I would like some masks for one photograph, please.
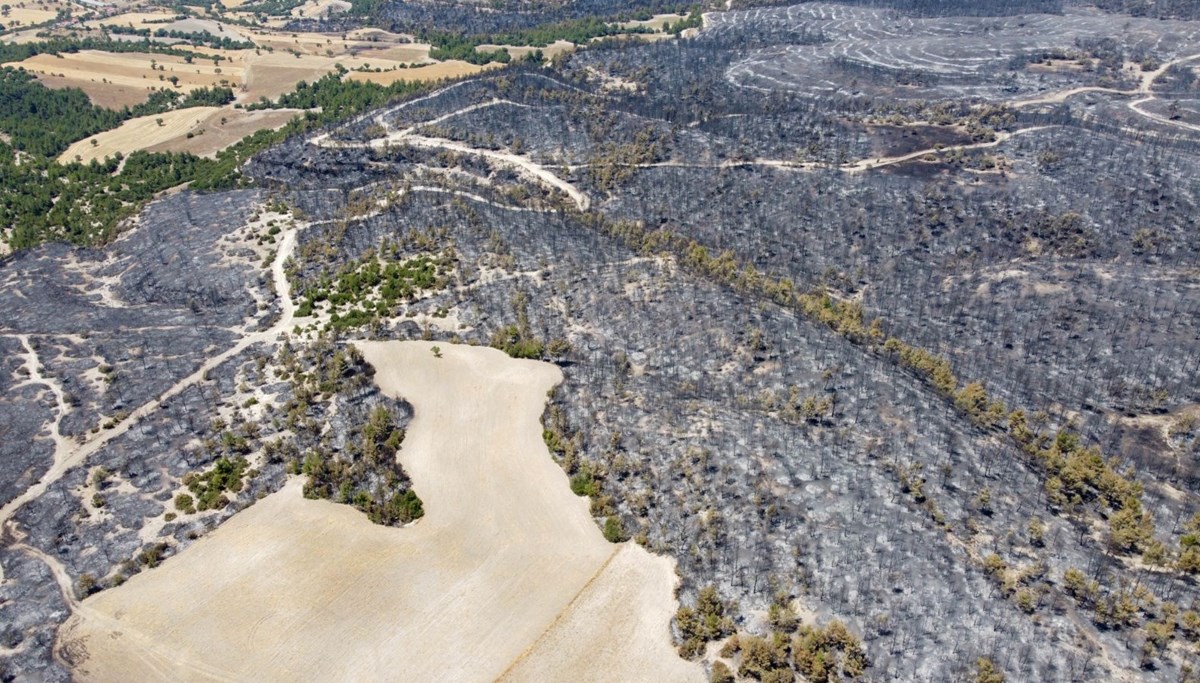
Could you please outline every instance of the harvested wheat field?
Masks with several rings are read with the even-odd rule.
[[[292,9],[290,13],[292,17],[303,18],[322,18],[330,14],[348,11],[352,5],[344,0],[308,0],[307,2]]]
[[[244,89],[238,94],[241,101],[257,101],[261,98],[273,99],[284,93],[291,92],[299,81],[314,82],[340,65],[347,69],[361,68],[365,66],[384,68],[394,68],[400,63],[376,58],[350,57],[345,55],[332,57],[304,54],[298,56],[278,51],[276,52],[248,57],[246,61]]]
[[[496,67],[498,65],[476,65],[463,61],[453,60],[420,66],[381,72],[354,72],[347,74],[345,78],[349,80],[368,81],[384,85],[389,85],[398,81],[434,81],[450,78],[456,78],[474,74]]]
[[[73,143],[57,158],[60,163],[75,161],[86,163],[114,155],[118,152],[125,154],[185,136],[189,132],[198,129],[208,117],[222,108],[216,107],[193,107],[127,120],[115,129],[103,132]]]
[[[131,107],[147,101],[151,92],[143,87],[121,86],[110,84],[98,84],[90,81],[86,82],[70,78],[61,78],[57,76],[43,73],[36,73],[39,83],[51,89],[78,88],[84,91],[91,103],[97,106],[113,109],[120,109],[127,106]]]
[[[235,87],[242,79],[242,67],[223,61],[220,66],[214,66],[212,62],[202,61],[187,65],[182,58],[169,55],[141,53],[114,53],[92,50],[84,50],[77,53],[64,53],[58,56],[47,54],[37,55],[18,63],[8,63],[3,66],[22,67],[41,78],[51,76],[57,86],[81,88],[95,102],[104,97],[105,92],[115,87],[143,91],[143,99],[153,89],[172,87],[169,80],[173,75],[179,79],[178,92],[188,92],[199,87],[212,87],[226,82]],[[162,69],[152,69],[152,63]]]
[[[49,9],[33,8],[23,8],[13,7],[2,17],[0,17],[0,23],[7,28],[14,28],[39,24],[52,20],[57,16],[57,12]]]
[[[264,129],[279,129],[304,110],[296,109],[274,109],[249,112],[230,108],[222,108],[206,118],[200,125],[192,138],[187,138],[186,134],[145,148],[151,152],[187,152],[206,157],[213,157],[222,150],[238,142],[247,136]]]
[[[86,601],[60,633],[60,643],[71,653],[84,653],[75,674],[87,681],[170,680],[613,680],[702,680],[702,669],[676,657],[667,625],[674,609],[672,563],[631,544],[607,544],[587,511],[587,501],[571,494],[566,477],[544,447],[539,419],[548,389],[562,379],[554,365],[512,359],[491,348],[442,345],[443,358],[436,358],[426,342],[372,342],[360,344],[384,392],[409,399],[416,411],[399,455],[425,505],[426,517],[403,530],[376,526],[350,507],[302,498],[298,480],[238,515],[176,557]]]
[[[550,59],[560,54],[571,52],[577,48],[575,44],[565,40],[558,40],[544,47],[504,45],[494,44],[482,44],[476,47],[476,51],[493,51],[499,49],[504,49],[509,52],[510,56],[515,59],[520,59],[535,51],[541,51],[544,59]]]
[[[78,160],[84,163],[114,155],[118,152],[125,154],[140,150],[156,152],[189,152],[202,156],[211,156],[258,130],[280,128],[301,111],[294,109],[267,110],[250,112],[230,107],[194,107],[128,120],[115,129],[102,132],[74,143],[63,152],[58,159],[61,164]]]
[[[140,29],[145,28],[153,29],[163,28],[174,20],[177,13],[164,10],[160,11],[145,12],[141,11],[123,13],[84,22],[84,25],[90,28],[97,28],[107,26],[126,26]]]

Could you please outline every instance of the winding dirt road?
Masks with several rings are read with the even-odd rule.
[[[27,365],[32,364],[31,378],[50,387],[57,397],[59,408],[54,423],[56,445],[53,464],[38,481],[0,509],[0,528],[5,527],[19,508],[42,494],[69,470],[86,462],[87,458],[114,439],[124,434],[170,399],[203,380],[207,372],[240,353],[253,344],[273,340],[292,327],[295,309],[283,265],[294,249],[296,241],[296,227],[282,233],[282,240],[271,267],[275,288],[281,304],[282,315],[269,329],[245,334],[238,342],[219,354],[207,359],[193,372],[176,383],[157,398],[134,409],[124,421],[110,429],[103,430],[81,444],[61,437],[56,429],[67,407],[61,388],[54,382],[43,377],[37,367],[36,355],[27,337],[22,339],[29,353],[33,355]]]

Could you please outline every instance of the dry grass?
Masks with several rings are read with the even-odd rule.
[[[295,51],[305,55],[330,56],[352,56],[361,51],[389,47],[388,43],[382,40],[373,41],[348,37],[344,40],[339,35],[315,33],[293,33],[281,31],[251,30],[246,37],[260,47],[273,49],[279,52]]]
[[[108,26],[131,26],[138,29],[147,28],[154,30],[166,26],[166,22],[177,16],[174,12],[164,10],[149,12],[128,12],[85,22],[86,26],[93,28]]]
[[[527,54],[539,50],[542,52],[545,59],[550,59],[557,55],[574,51],[576,47],[573,43],[563,40],[558,40],[545,47],[519,46],[484,44],[478,46],[476,51],[493,51],[497,49],[506,49],[514,59],[524,58]]]
[[[186,134],[199,128],[210,115],[221,109],[217,107],[195,107],[149,116],[130,119],[115,129],[75,142],[60,155],[59,162],[66,163],[75,160],[85,163],[113,156],[118,152],[127,154],[178,138],[184,138]]]
[[[187,152],[206,157],[213,157],[220,151],[236,143],[245,137],[260,130],[280,128],[303,110],[279,109],[250,112],[229,108],[224,108],[210,115],[198,128],[204,132],[189,139],[185,135],[147,148],[150,152]]]
[[[18,63],[9,63],[5,66],[20,66],[37,75],[40,80],[56,77],[55,85],[80,87],[97,105],[108,96],[107,91],[115,87],[129,91],[143,91],[143,100],[150,90],[172,86],[168,79],[175,75],[179,80],[178,92],[187,92],[200,87],[210,87],[226,83],[235,88],[240,84],[243,76],[243,68],[237,63],[223,62],[217,67],[210,61],[197,61],[192,64],[186,64],[183,58],[168,55],[141,53],[113,53],[91,50],[75,53],[65,53],[59,56],[44,54],[35,56]],[[161,68],[152,70],[152,62]]]
[[[293,90],[298,82],[302,80],[312,83],[333,70],[338,65],[351,70],[364,67],[391,69],[398,67],[400,62],[377,58],[340,56],[330,57],[302,54],[298,56],[277,51],[248,57],[246,61],[244,88],[238,94],[241,101],[258,101],[262,96],[272,100],[279,95]]]
[[[150,90],[144,88],[107,84],[102,87],[90,80],[86,81],[69,78],[60,78],[56,76],[44,74],[37,74],[38,80],[48,88],[57,89],[72,87],[82,89],[88,96],[90,101],[95,105],[112,109],[120,109],[127,106],[131,107],[144,102],[149,98]]]
[[[351,4],[343,0],[308,0],[308,1],[292,10],[291,15],[298,18],[321,18],[328,14],[343,12],[351,8]]]
[[[78,160],[85,163],[114,155],[118,152],[126,155],[139,150],[155,152],[189,152],[202,156],[211,156],[258,130],[280,128],[300,111],[289,109],[248,112],[230,107],[196,107],[128,120],[114,130],[104,132],[74,143],[59,156],[60,164]]]
[[[444,358],[434,358],[428,342],[362,343],[364,354],[377,369],[376,380],[387,393],[408,397],[417,411],[399,455],[426,504],[426,518],[404,530],[375,526],[349,507],[302,499],[297,481],[236,516],[176,558],[88,599],[59,635],[73,650],[88,653],[74,673],[80,680],[497,680],[702,680],[701,668],[678,659],[668,639],[675,578],[670,562],[633,545],[606,544],[588,513],[586,500],[571,495],[565,474],[553,463],[541,439],[539,420],[547,389],[562,378],[549,364],[514,360],[492,349],[443,345]]]
[[[3,4],[8,6],[8,11],[0,14],[0,24],[7,29],[11,29],[43,23],[54,19],[60,10],[71,7],[71,3],[61,0],[7,0]],[[75,9],[77,14],[80,8],[76,5]]]
[[[6,16],[0,17],[0,23],[6,28],[15,28],[37,24],[49,21],[55,18],[57,12],[53,10],[34,8],[22,8],[12,7]]]
[[[664,30],[668,24],[676,23],[686,18],[686,14],[676,14],[670,13],[654,15],[651,19],[625,22],[621,24],[621,28],[649,28],[653,30]]]

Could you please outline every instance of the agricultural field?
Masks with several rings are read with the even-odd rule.
[[[511,359],[498,350],[413,342],[360,344],[383,391],[411,402],[416,412],[399,459],[421,489],[426,515],[414,526],[390,530],[332,502],[304,500],[297,480],[229,522],[186,556],[82,603],[79,623],[68,625],[63,647],[87,652],[77,671],[83,680],[124,680],[164,674],[180,680],[218,670],[239,678],[338,677],[373,678],[401,668],[416,679],[495,680],[573,679],[596,666],[627,680],[655,672],[655,680],[703,680],[699,668],[675,659],[668,635],[675,579],[670,562],[631,544],[615,546],[605,541],[541,441],[539,419],[547,392],[561,377],[554,365]],[[568,652],[594,648],[599,658],[556,660],[558,647]],[[186,588],[211,597],[187,606],[170,598]],[[583,624],[570,624],[572,612],[594,601]],[[282,613],[277,607],[296,594],[303,596]]]
[[[80,162],[84,163],[141,150],[156,152],[187,152],[204,157],[211,157],[249,135],[263,129],[272,130],[280,127],[302,112],[298,110],[282,109],[249,112],[226,107],[192,107],[128,120],[115,129],[103,132],[72,144],[59,157],[60,163]]]
[[[1200,235],[1200,22],[1155,3],[1138,17],[1068,2],[746,4],[735,2],[694,10],[644,2],[612,7],[384,3],[355,25],[351,8],[311,2],[271,11],[273,26],[235,26],[257,48],[229,51],[227,93],[184,82],[203,102],[124,117],[13,77],[11,87],[79,117],[46,116],[49,133],[6,114],[14,178],[34,162],[72,170],[51,188],[128,170],[70,164],[132,149],[214,155],[126,157],[167,191],[82,246],[30,238],[0,261],[0,420],[10,437],[0,442],[0,675],[35,680],[376,678],[404,671],[415,680],[1192,681],[1200,667]],[[23,60],[79,81],[141,76],[85,71],[92,50]],[[169,76],[210,62],[166,53],[110,53],[165,65]],[[218,149],[244,131],[283,125],[256,145]]]
[[[55,86],[80,88],[97,104],[113,107],[138,104],[145,101],[153,90],[170,87],[184,93],[201,87],[226,86],[241,88],[245,81],[245,68],[236,62],[223,61],[217,65],[212,62],[188,62],[183,57],[146,53],[113,53],[91,50],[84,50],[74,54],[52,55],[44,54],[35,56],[21,62],[7,63],[2,66],[22,68],[43,78],[53,79]],[[113,89],[122,93],[120,100],[112,94]]]

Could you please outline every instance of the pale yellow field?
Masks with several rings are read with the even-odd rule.
[[[137,53],[112,53],[90,50],[76,53],[65,53],[60,56],[46,54],[34,56],[22,62],[4,64],[8,66],[20,66],[40,76],[57,76],[63,84],[81,88],[94,100],[103,96],[104,91],[114,86],[145,91],[172,86],[168,79],[173,75],[179,78],[178,92],[187,92],[197,88],[226,84],[236,88],[241,82],[243,69],[239,65],[223,62],[218,68],[210,61],[198,61],[187,65],[182,58],[168,55]],[[151,61],[161,66],[164,70],[152,70]]]
[[[77,5],[72,8],[71,3],[63,0],[8,0],[2,4],[8,5],[8,10],[0,13],[0,24],[9,30],[25,26],[44,23],[54,19],[59,11],[65,8],[70,9],[77,15],[81,14],[85,9]]]
[[[367,81],[387,85],[401,80],[414,81],[433,81],[449,78],[455,78],[482,72],[499,66],[494,64],[480,66],[457,60],[444,61],[417,67],[381,72],[351,72],[344,77],[349,80]]]
[[[664,30],[667,25],[677,23],[686,18],[686,15],[672,14],[658,14],[647,20],[633,21],[625,22],[620,25],[624,28],[637,28],[641,27],[650,28],[654,30]]]
[[[326,56],[331,52],[335,55],[352,55],[359,51],[382,47],[386,45],[361,39],[342,39],[340,35],[311,33],[292,33],[280,31],[266,31],[253,29],[248,31],[247,39],[262,47],[269,47],[281,52],[296,51],[302,54]]]
[[[562,378],[554,365],[512,359],[493,349],[442,344],[443,359],[432,356],[430,342],[374,342],[361,345],[383,391],[408,398],[416,412],[399,455],[426,507],[426,517],[407,529],[378,527],[350,507],[302,499],[298,480],[239,514],[182,553],[116,587],[88,598],[60,633],[60,644],[87,655],[73,673],[83,681],[294,680],[349,681],[475,681],[704,680],[701,667],[678,659],[668,636],[675,580],[671,562],[630,543],[615,546],[603,540],[582,499],[571,494],[565,473],[553,462],[542,441],[539,419],[547,390]]]
[[[126,154],[180,137],[185,137],[188,132],[198,129],[210,115],[220,110],[220,107],[194,107],[155,115],[131,119],[121,124],[118,128],[100,133],[89,138],[75,142],[62,153],[58,159],[61,164],[76,161],[86,163],[112,156],[117,152]],[[92,145],[93,139],[98,144]]]
[[[0,37],[0,42],[4,43],[19,44],[23,44],[45,40],[37,35],[45,29],[35,28],[7,33]]]
[[[7,28],[14,28],[47,22],[55,18],[57,14],[57,11],[34,8],[25,8],[11,7],[6,16],[0,16],[0,24]]]
[[[319,18],[331,13],[343,12],[351,7],[350,3],[343,0],[309,0],[303,4],[294,8],[290,13],[293,17],[302,18]]]
[[[132,119],[113,130],[106,131],[74,143],[59,156],[59,163],[67,163],[77,160],[84,163],[113,156],[118,152],[126,155],[139,150],[158,152],[189,152],[202,156],[213,156],[222,149],[259,130],[280,128],[300,111],[289,109],[248,112],[230,107],[194,107],[160,114]]]
[[[147,148],[149,152],[188,152],[205,157],[215,157],[218,152],[236,143],[245,137],[260,130],[280,128],[303,111],[294,109],[278,109],[249,112],[230,108],[224,108],[210,115],[200,126],[198,130],[204,132],[189,139],[185,135]]]
[[[303,54],[298,57],[284,52],[277,51],[260,55],[249,55],[246,60],[244,90],[238,96],[243,101],[256,101],[261,97],[272,99],[283,93],[292,91],[301,79],[310,83],[335,70],[335,66],[340,64],[347,70],[367,66],[389,69],[398,66],[400,62],[374,58],[340,56],[332,57]]]
[[[476,49],[478,51],[490,51],[498,49],[506,49],[514,59],[519,59],[524,57],[529,53],[539,49],[542,52],[545,59],[549,59],[559,54],[575,51],[576,47],[571,41],[559,40],[545,47],[517,46],[486,44],[479,45]]]
[[[135,28],[149,28],[153,30],[165,26],[164,20],[173,20],[177,14],[167,11],[159,11],[155,12],[129,12],[84,22],[87,27],[96,28],[107,26],[131,26]]]
[[[384,59],[396,62],[412,64],[425,62],[429,61],[430,46],[427,44],[414,43],[410,44],[398,44],[361,50],[357,54],[364,59],[372,60],[377,59]]]

